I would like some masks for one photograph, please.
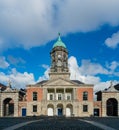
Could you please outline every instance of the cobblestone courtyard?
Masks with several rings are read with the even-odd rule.
[[[83,118],[74,118],[56,117],[24,117],[14,118],[10,117],[12,118],[0,118],[0,130],[14,130],[12,129],[21,130],[119,130],[119,118],[114,117],[102,118],[97,117]],[[98,123],[102,126],[96,126],[96,123]],[[103,127],[103,125],[105,125],[110,128],[107,128]],[[10,127],[13,126],[15,125],[18,127]],[[16,125],[17,124],[19,125]]]

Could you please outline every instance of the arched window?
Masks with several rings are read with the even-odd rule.
[[[88,92],[84,91],[86,92],[83,92],[83,100],[88,100]]]
[[[37,101],[37,92],[33,92],[33,101]]]

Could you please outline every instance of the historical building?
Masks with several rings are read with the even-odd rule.
[[[0,116],[10,116],[8,115],[14,116],[18,116],[18,106],[19,98],[19,94],[18,90],[14,89],[14,90],[10,88],[10,86],[7,87],[2,84],[0,84]]]
[[[49,80],[45,80],[37,83],[33,85],[27,85],[25,91],[24,89],[20,89],[19,91],[15,89],[12,89],[10,85],[6,86],[0,84],[0,115],[1,117],[6,116],[39,116],[43,115],[48,116],[63,116],[70,117],[68,116],[82,117],[87,116],[87,117],[95,115],[96,116],[118,116],[119,114],[119,88],[118,90],[119,86],[118,84],[117,87],[113,86],[106,90],[97,92],[97,101],[93,101],[93,85],[91,84],[86,84],[81,82],[77,80],[70,80],[70,72],[68,66],[68,51],[65,44],[62,41],[59,34],[58,41],[54,44],[52,49],[50,53],[51,57],[51,66],[49,74]]]
[[[100,91],[96,93],[97,97],[97,105],[98,107],[99,105],[99,109],[97,106],[97,110],[96,108],[94,109],[96,113],[97,111],[97,115],[104,117],[109,116],[119,116],[119,84],[115,85],[112,85],[112,82],[109,88],[102,91]],[[95,103],[96,105],[96,102]]]

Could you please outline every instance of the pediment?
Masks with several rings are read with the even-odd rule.
[[[17,89],[13,89],[9,87],[8,87],[2,92],[8,92],[6,93],[14,92],[18,92],[18,90]]]
[[[57,78],[59,79],[51,80],[50,80],[45,84],[42,86],[53,86],[51,87],[56,86],[74,86],[78,85],[74,83],[69,80],[61,79],[63,78]]]

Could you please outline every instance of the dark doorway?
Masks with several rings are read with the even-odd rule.
[[[22,116],[26,116],[26,108],[22,108]]]
[[[62,108],[58,108],[58,116],[62,116],[63,114]]]
[[[3,102],[3,113],[4,111],[3,115],[6,116],[14,116],[14,101],[10,98],[6,98]]]
[[[99,116],[99,110],[100,109],[96,108],[94,110],[94,116]]]
[[[57,115],[59,116],[63,116],[63,105],[62,104],[58,104],[57,107]]]
[[[118,103],[116,99],[112,98],[111,98],[107,100],[106,104],[107,108],[106,107],[107,111],[107,116],[118,116]]]

